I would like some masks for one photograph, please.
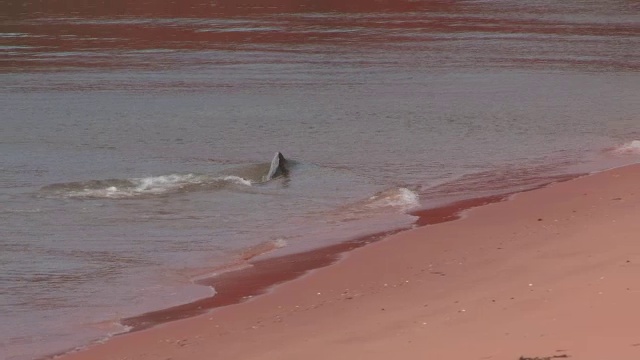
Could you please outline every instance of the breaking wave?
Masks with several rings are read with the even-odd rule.
[[[210,190],[223,188],[232,185],[251,186],[252,182],[241,177],[229,175],[219,177],[191,174],[173,174],[160,176],[139,178],[123,179],[89,180],[90,181],[55,184],[43,187],[40,193],[49,196],[58,196],[70,198],[126,198],[167,194],[171,193],[201,190]]]

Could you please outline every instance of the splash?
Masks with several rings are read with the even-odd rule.
[[[243,177],[228,175],[230,176],[225,176],[221,178],[224,181],[240,185],[248,186],[252,186],[252,182],[253,181],[242,178]]]

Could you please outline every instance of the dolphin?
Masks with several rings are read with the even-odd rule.
[[[280,152],[276,152],[274,157],[271,162],[270,168],[265,178],[264,178],[266,182],[280,176],[286,176],[289,174],[289,170],[287,166],[287,161],[284,156]]]

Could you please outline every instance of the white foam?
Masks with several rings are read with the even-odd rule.
[[[287,241],[281,238],[279,238],[273,241],[273,246],[274,244],[275,249],[278,249],[286,247],[288,245]]]
[[[636,154],[640,155],[640,140],[634,140],[629,142],[628,142],[618,147],[613,150],[614,153],[623,154]]]
[[[371,197],[366,207],[374,208],[387,207],[400,207],[404,209],[410,208],[419,205],[419,198],[418,194],[406,188],[398,188],[379,193]]]
[[[133,184],[137,184],[136,191],[141,192],[149,192],[153,193],[162,192],[184,186],[184,185],[201,183],[202,181],[201,177],[191,174],[182,175],[176,174],[169,175],[132,179]]]
[[[0,213],[39,213],[43,211],[39,208],[27,209],[18,209],[9,208],[5,209],[2,209],[1,208]]]
[[[117,335],[127,333],[134,329],[133,328],[133,327],[128,325],[124,325],[119,322],[113,322],[112,325],[113,329],[112,330],[108,332],[107,336],[101,340],[97,341],[101,343],[102,343],[106,341],[110,338]]]
[[[131,181],[137,184],[136,191],[146,193],[160,193],[181,188],[190,185],[212,183],[221,181],[228,182],[240,185],[251,186],[251,181],[237,176],[228,176],[212,178],[205,176],[190,174],[183,175],[174,174],[168,175],[135,179]]]
[[[241,177],[235,176],[233,176],[229,175],[231,176],[226,176],[221,178],[222,180],[234,183],[239,185],[252,186],[252,182],[249,180],[245,179]]]
[[[26,33],[0,33],[0,38],[16,38],[27,37],[30,35]]]
[[[108,198],[120,198],[125,197],[132,196],[132,192],[129,190],[125,190],[119,189],[116,187],[112,186],[107,188],[101,189],[96,189],[86,188],[82,190],[74,191],[69,191],[65,196],[72,197],[85,197]]]
[[[139,178],[135,178],[123,181],[131,185],[106,186],[97,188],[93,186],[89,185],[83,189],[68,191],[65,196],[72,197],[116,198],[124,198],[145,195],[156,195],[183,189],[188,186],[227,183],[235,184],[245,186],[252,186],[252,181],[236,176],[212,177],[204,175],[186,174],[171,174],[167,175]]]

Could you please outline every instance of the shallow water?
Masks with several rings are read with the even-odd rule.
[[[23,360],[78,346],[121,330],[117,323],[120,318],[210,295],[213,290],[191,284],[191,278],[246,256],[252,247],[287,251],[336,242],[365,233],[409,225],[415,219],[405,212],[412,206],[431,207],[449,200],[522,189],[549,181],[556,175],[585,172],[638,161],[640,130],[640,25],[638,4],[626,1],[586,1],[558,4],[552,1],[358,1],[345,3],[332,1],[132,1],[121,0],[99,5],[73,1],[51,3],[23,1],[0,4],[0,126],[0,358]],[[289,177],[266,182],[260,180],[276,150],[295,162]]]

